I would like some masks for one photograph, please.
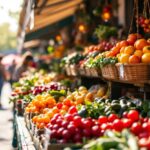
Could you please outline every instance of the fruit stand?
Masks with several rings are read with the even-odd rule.
[[[140,8],[138,1],[135,0],[133,4],[134,12],[136,16],[131,22],[131,28],[134,28],[133,23],[135,19],[137,33],[135,32],[130,33],[126,36],[119,39],[117,36],[118,27],[107,25],[113,13],[110,0],[104,5],[97,3],[98,7],[92,12],[96,16],[100,14],[101,20],[106,25],[99,25],[95,30],[94,34],[97,38],[97,44],[87,43],[88,32],[91,37],[89,25],[89,16],[85,12],[85,7],[80,7],[84,10],[77,12],[77,17],[81,18],[73,25],[79,29],[74,42],[77,46],[72,49],[67,45],[62,38],[66,34],[62,31],[62,36],[56,36],[57,46],[48,45],[48,57],[51,61],[49,66],[55,66],[46,72],[40,69],[34,72],[28,72],[13,85],[13,91],[9,100],[15,104],[15,116],[18,146],[19,149],[56,150],[66,149],[99,150],[105,150],[109,149],[120,150],[149,150],[150,148],[150,70],[150,47],[149,26],[150,22],[149,15],[149,0],[143,0],[144,6]],[[39,34],[40,23],[39,21],[31,31],[28,29],[26,38],[32,37],[34,32]],[[39,15],[43,8],[47,9],[48,4],[43,3],[39,10],[37,2],[35,9]],[[144,34],[139,34],[139,30],[146,33]],[[140,9],[142,10],[143,16],[139,13]],[[63,21],[57,23],[57,28]],[[84,23],[82,15],[86,18]],[[65,51],[66,44],[69,48]],[[45,40],[48,34],[45,33]],[[58,8],[65,7],[60,5]],[[43,13],[49,11],[43,10]],[[76,8],[76,4],[72,5]],[[42,28],[44,26],[41,22]],[[82,3],[81,1],[75,2]],[[67,5],[69,6],[69,1]],[[55,35],[52,31],[51,33]],[[56,71],[57,66],[58,70]]]

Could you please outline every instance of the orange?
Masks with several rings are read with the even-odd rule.
[[[122,40],[119,45],[120,47],[127,46],[129,45],[127,41],[126,40]]]
[[[120,49],[120,53],[124,53],[124,51],[126,47],[124,46]]]
[[[140,63],[140,58],[139,57],[135,55],[131,55],[129,58],[129,63],[134,63],[132,64],[139,63]]]
[[[128,63],[129,61],[129,59],[130,55],[128,54],[122,54],[120,57],[120,62],[123,63]]]
[[[113,54],[117,55],[120,51],[120,48],[118,47],[113,47],[111,50]]]
[[[150,46],[145,46],[143,49],[143,53],[150,53]]]
[[[46,124],[50,122],[50,117],[47,115],[46,114],[43,118],[44,123],[46,123]]]
[[[132,55],[133,54],[135,49],[134,48],[133,46],[127,46],[126,48],[125,46],[124,53],[127,54]]]
[[[85,99],[89,99],[92,100],[93,98],[93,93],[89,92],[88,92],[85,97]]]
[[[54,113],[50,110],[47,114],[49,118],[52,118],[54,115]]]
[[[84,102],[84,96],[82,94],[81,96],[77,96],[76,99],[76,104],[83,104]]]
[[[141,50],[146,46],[149,44],[147,43],[146,39],[139,39],[135,42],[134,46],[137,50]]]
[[[145,63],[150,63],[150,53],[146,53],[144,54],[143,54],[142,58],[142,62]]]
[[[59,113],[59,110],[56,106],[52,108],[52,112],[55,113]]]
[[[139,56],[137,57],[141,58],[143,54],[142,50],[136,50],[134,53],[134,55]]]

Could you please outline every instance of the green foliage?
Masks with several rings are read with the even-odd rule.
[[[16,32],[11,31],[10,29],[10,25],[7,23],[3,23],[5,24],[0,25],[0,40],[1,38],[0,43],[0,50],[2,50],[15,49],[16,47],[16,43],[17,45],[16,40]]]
[[[104,40],[109,39],[109,38],[117,35],[117,28],[116,27],[112,27],[103,25],[99,25],[97,29],[96,27],[94,34],[98,37],[99,40]]]

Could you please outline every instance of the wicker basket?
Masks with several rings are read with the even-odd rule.
[[[119,79],[118,71],[116,66],[114,65],[110,65],[112,64],[108,65],[107,65],[101,68],[103,78],[110,79]]]
[[[84,67],[80,66],[79,70],[79,74],[82,76],[85,76],[86,75],[86,71]]]
[[[101,76],[101,69],[99,68],[93,67],[95,68],[90,68],[91,76],[93,77],[97,77]]]
[[[70,76],[71,74],[71,70],[69,65],[65,65],[65,70],[67,75]]]
[[[70,69],[72,77],[73,76],[77,76],[78,74],[78,66],[76,65],[70,65]]]
[[[91,72],[89,67],[85,67],[85,76],[90,77],[91,76]]]
[[[118,64],[116,65],[118,69],[119,74],[119,78],[122,80],[129,81],[143,81],[150,80],[150,64],[140,63],[138,64]]]

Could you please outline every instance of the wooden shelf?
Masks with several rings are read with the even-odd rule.
[[[34,144],[31,137],[29,132],[27,128],[26,127],[24,119],[24,117],[22,117],[16,116],[16,120],[17,128],[16,126],[17,130],[17,134],[18,148],[20,150],[36,150],[34,146]]]

